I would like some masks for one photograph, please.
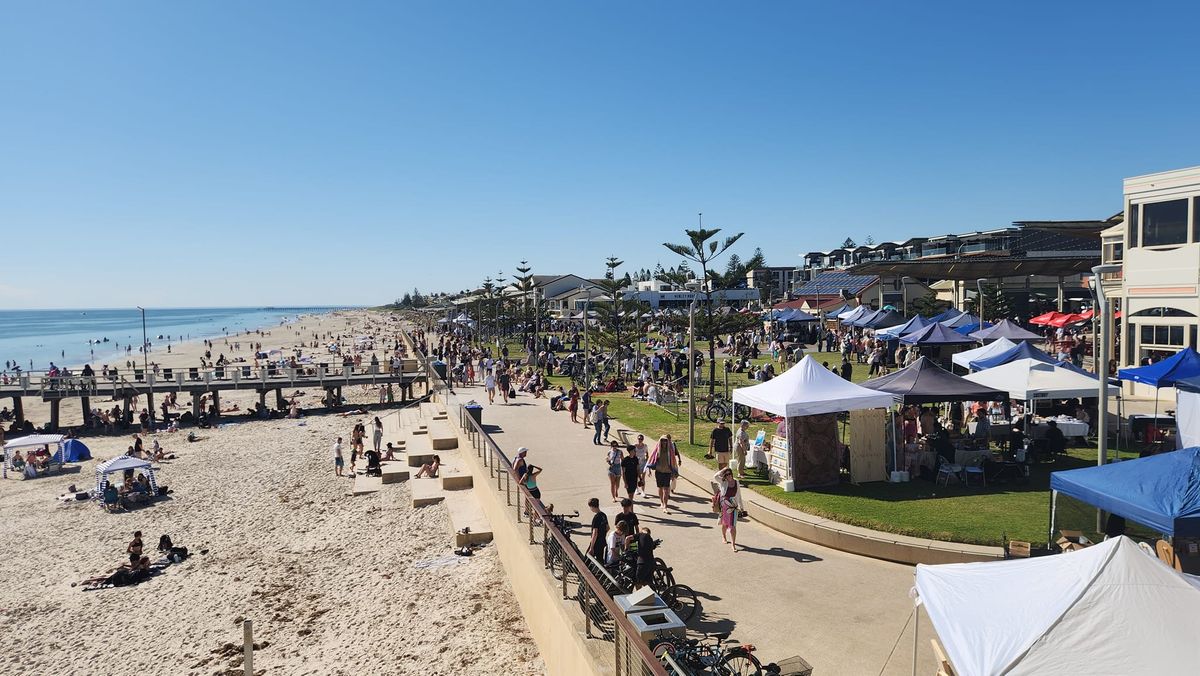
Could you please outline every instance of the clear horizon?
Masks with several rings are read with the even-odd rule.
[[[744,258],[761,246],[769,265],[796,265],[805,251],[833,248],[846,238],[878,241],[1003,227],[1016,220],[1102,219],[1120,211],[1122,178],[1200,164],[1200,141],[1194,133],[1198,94],[1186,84],[1198,65],[1189,41],[1200,10],[1194,3],[1158,3],[1140,19],[1118,3],[965,5],[959,3],[820,5],[789,3],[399,3],[366,1],[346,8],[305,2],[163,4],[134,1],[11,6],[1,29],[8,105],[0,109],[6,160],[0,185],[0,218],[7,254],[0,270],[0,306],[17,309],[380,305],[414,290],[458,292],[527,260],[535,273],[602,276],[608,255],[626,260],[619,273],[679,262],[661,243],[679,241],[703,211],[706,226],[747,233],[734,251]],[[1111,47],[1122,35],[1143,36],[1129,50]]]

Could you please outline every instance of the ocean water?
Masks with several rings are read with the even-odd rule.
[[[52,361],[61,366],[114,364],[125,362],[125,345],[133,345],[132,358],[136,358],[142,339],[142,313],[136,309],[44,310],[0,310],[0,370],[6,361],[15,361],[24,370],[45,370]],[[190,339],[222,337],[253,329],[268,328],[297,320],[298,315],[326,313],[341,308],[321,307],[259,307],[252,308],[147,308],[145,315],[147,337],[152,346],[152,352],[165,351],[167,344]]]

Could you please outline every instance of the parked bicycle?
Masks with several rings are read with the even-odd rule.
[[[707,420],[714,423],[718,420],[723,419],[730,423],[749,419],[751,414],[750,408],[740,404],[736,404],[731,400],[720,394],[715,394],[705,408],[704,413]]]
[[[729,633],[724,633],[704,637],[700,639],[680,639],[671,637],[655,639],[650,642],[650,648],[668,669],[668,673],[674,673],[674,666],[664,658],[670,656],[672,661],[685,671],[686,675],[708,673],[720,676],[763,676],[761,662],[752,654],[756,649],[752,644],[740,644],[736,641],[729,641]]]

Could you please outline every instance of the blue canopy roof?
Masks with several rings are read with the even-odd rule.
[[[1092,378],[1097,378],[1096,374],[1074,365],[1074,363],[1068,360],[1064,360],[1055,362],[1055,365]]]
[[[805,321],[815,321],[817,317],[798,309],[784,309],[777,312],[775,319],[782,322]]]
[[[934,323],[939,323],[963,314],[963,312],[957,309],[951,307],[929,319]]]
[[[951,329],[940,323],[933,323],[926,327],[901,338],[901,342],[908,344],[927,345],[960,344],[973,344],[974,340],[956,333]]]
[[[849,323],[851,326],[860,327],[865,327],[870,321],[887,311],[881,310],[874,310],[863,314],[856,318],[852,319]]]
[[[906,323],[903,315],[891,309],[885,307],[871,318],[865,325],[866,328],[879,329],[884,329]]]
[[[977,335],[972,335],[972,337],[984,341],[994,340],[1004,337],[1014,342],[1022,340],[1043,340],[1042,336],[1023,328],[1018,324],[1008,319],[1004,319],[996,324],[982,330],[978,331]]]
[[[1006,351],[983,359],[971,361],[969,365],[970,370],[975,371],[983,370],[1021,359],[1029,358],[1054,365],[1058,361],[1043,351],[1034,347],[1029,342],[1021,342]]]
[[[892,340],[916,331],[930,324],[930,320],[925,318],[920,315],[915,315],[902,325],[881,330],[876,333],[876,336],[888,340]]]
[[[850,310],[853,308],[847,303],[843,303],[843,305],[837,309],[825,312],[826,317],[836,317],[842,313]]]
[[[980,340],[978,337],[970,335],[979,331],[988,329],[994,326],[992,323],[986,321],[981,323],[975,323],[958,326],[952,329],[956,332],[966,336],[971,337],[978,341]]]
[[[1200,376],[1200,354],[1190,347],[1186,347],[1172,356],[1147,366],[1121,369],[1118,372],[1118,379],[1143,383],[1156,387],[1172,386],[1178,380]]]
[[[981,321],[979,317],[969,313],[961,313],[940,322],[938,322],[950,328],[956,328],[972,324],[977,324]]]
[[[860,305],[853,310],[849,315],[841,319],[841,324],[848,325],[856,320],[872,312],[871,308],[868,306]]]
[[[1151,527],[1165,534],[1182,537],[1200,537],[1200,446],[1118,463],[1051,473],[1051,489],[1141,524]]]

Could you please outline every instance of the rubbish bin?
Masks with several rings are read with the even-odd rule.
[[[446,363],[440,360],[436,360],[431,363],[433,368],[438,375],[442,380],[446,380],[447,376],[447,367]]]
[[[474,420],[476,424],[482,427],[482,414],[483,406],[472,400],[465,405],[464,408],[469,416]]]

